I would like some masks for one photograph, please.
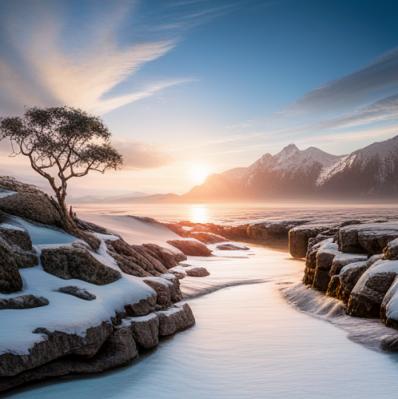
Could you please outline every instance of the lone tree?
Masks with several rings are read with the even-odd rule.
[[[31,166],[37,173],[46,178],[55,194],[51,199],[59,214],[62,226],[65,230],[79,235],[79,230],[73,217],[68,211],[66,203],[68,181],[73,178],[86,176],[91,170],[103,173],[108,169],[115,169],[122,164],[122,157],[110,144],[110,132],[100,119],[81,110],[63,106],[43,109],[34,107],[27,110],[23,117],[9,117],[0,119],[0,140],[9,139],[12,147],[12,156],[23,155],[29,158]]]

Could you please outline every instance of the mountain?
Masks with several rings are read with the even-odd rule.
[[[194,187],[190,192],[183,196],[185,200],[235,200],[250,199],[323,197],[330,198],[334,197],[343,198],[385,197],[398,196],[398,136],[382,142],[373,144],[344,156],[331,155],[313,146],[301,151],[295,144],[288,145],[275,155],[267,153],[248,167],[231,169],[220,174],[212,175],[202,185]]]

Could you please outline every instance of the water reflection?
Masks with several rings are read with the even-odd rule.
[[[207,205],[199,204],[193,204],[190,208],[190,215],[189,220],[195,223],[208,223],[209,221],[209,213]]]

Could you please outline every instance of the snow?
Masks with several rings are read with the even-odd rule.
[[[12,195],[17,194],[15,193],[17,192],[8,190],[2,189],[0,189],[0,198],[5,198]]]
[[[60,331],[84,336],[87,329],[105,322],[110,322],[117,312],[122,312],[127,304],[136,303],[155,294],[154,290],[144,283],[140,278],[128,275],[121,272],[122,278],[111,284],[100,286],[76,279],[64,280],[45,272],[40,264],[36,267],[21,269],[20,271],[24,284],[24,290],[15,294],[0,294],[0,298],[10,298],[18,295],[29,294],[46,297],[49,301],[49,305],[39,308],[16,310],[2,310],[0,314],[0,353],[12,352],[18,354],[28,354],[31,347],[46,338],[40,334],[32,333],[36,328],[43,327],[50,331]],[[19,218],[13,218],[12,222],[21,225],[29,231],[32,239],[36,244],[34,248],[38,254],[45,248],[71,245],[76,238],[65,233],[48,227],[34,225]],[[96,234],[102,240],[98,253],[91,253],[95,258],[104,264],[120,271],[115,261],[107,252],[105,240],[118,238],[112,235]],[[76,297],[59,293],[57,289],[66,285],[73,285],[86,290],[95,295],[96,299],[92,301],[83,301]],[[168,280],[159,277],[158,280],[164,284],[171,284]],[[136,230],[134,234],[139,237],[140,232]],[[144,236],[148,233],[144,230]]]

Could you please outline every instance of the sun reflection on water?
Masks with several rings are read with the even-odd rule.
[[[190,220],[195,223],[207,223],[209,220],[209,216],[208,207],[205,205],[201,205],[195,204],[190,207]]]

